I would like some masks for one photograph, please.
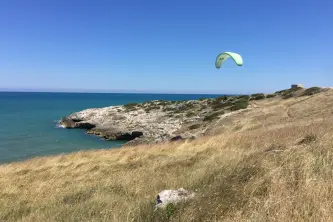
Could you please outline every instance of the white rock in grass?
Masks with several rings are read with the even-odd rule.
[[[169,204],[170,203],[176,204],[177,203],[181,201],[185,201],[189,199],[194,197],[195,194],[192,192],[188,191],[183,188],[181,188],[177,190],[166,190],[162,191],[157,195],[156,202],[156,208],[163,208]]]

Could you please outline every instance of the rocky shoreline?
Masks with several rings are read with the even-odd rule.
[[[279,91],[273,94],[258,94],[234,96],[222,96],[215,98],[204,98],[199,100],[179,101],[165,101],[159,100],[140,103],[134,103],[123,105],[100,108],[93,108],[79,111],[61,119],[60,124],[65,128],[78,128],[87,130],[87,133],[98,136],[107,140],[121,140],[126,141],[125,146],[129,145],[148,144],[187,139],[193,139],[207,134],[208,131],[215,126],[218,121],[235,113],[251,108],[251,101],[256,100],[280,98],[281,99],[286,99],[297,96],[311,95],[320,92],[322,88],[316,87],[305,89],[298,86],[293,88]]]

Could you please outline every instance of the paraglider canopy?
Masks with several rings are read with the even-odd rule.
[[[243,65],[243,61],[242,57],[238,54],[233,52],[222,52],[224,53],[220,53],[217,57],[215,63],[216,68],[219,69],[226,60],[230,57],[231,57],[238,66],[242,66]]]

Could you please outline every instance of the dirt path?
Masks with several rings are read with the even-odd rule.
[[[303,102],[308,100],[312,98],[320,95],[321,94],[317,94],[310,96],[306,98],[295,102],[289,105],[289,106],[285,104],[283,104],[286,108],[286,113],[289,118],[293,118],[295,117],[291,114],[290,109],[291,108],[296,105]]]

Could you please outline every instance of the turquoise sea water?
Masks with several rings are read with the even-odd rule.
[[[119,105],[134,102],[141,102],[155,100],[185,100],[216,97],[218,95],[170,94],[126,94],[104,93],[61,93],[9,92],[0,92],[0,163],[5,163],[27,159],[39,156],[52,155],[82,150],[104,148],[121,147],[122,143],[106,141],[94,136],[87,135],[83,130],[57,128],[57,121],[62,117],[87,108],[95,108],[115,105]]]

